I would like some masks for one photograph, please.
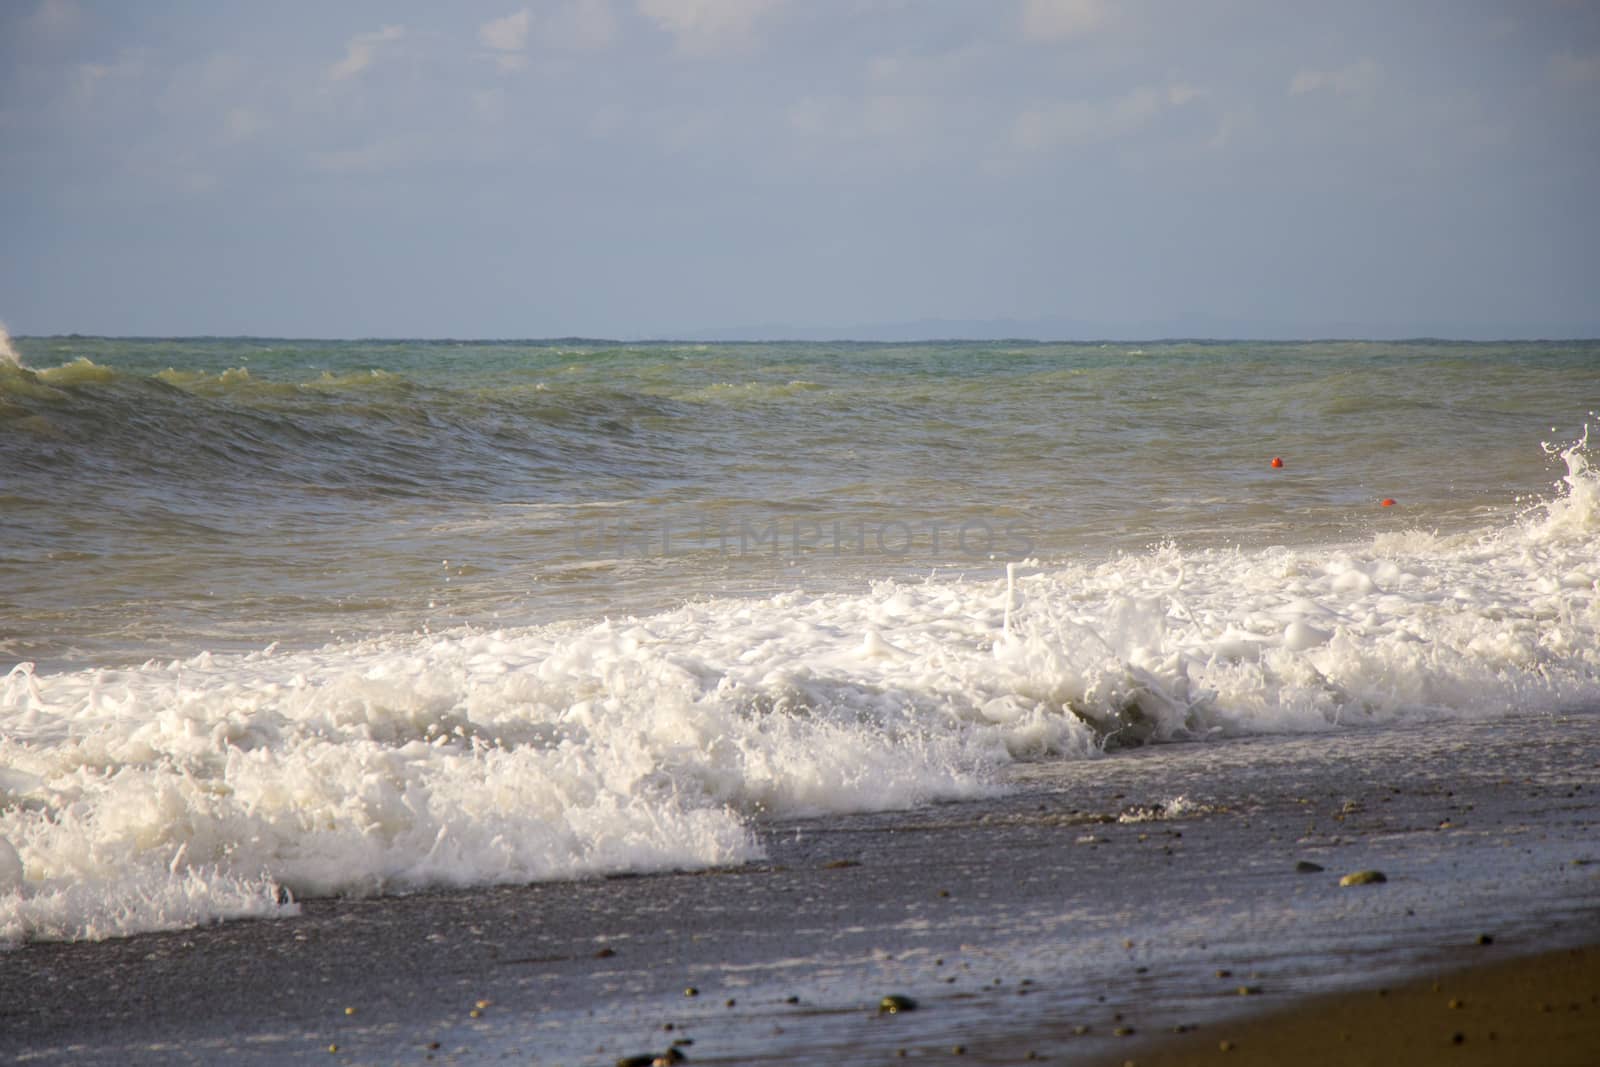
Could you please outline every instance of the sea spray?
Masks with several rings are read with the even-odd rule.
[[[0,365],[7,365],[19,367],[23,364],[21,359],[12,344],[10,335],[4,323],[0,321]]]

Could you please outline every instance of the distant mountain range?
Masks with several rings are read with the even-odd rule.
[[[1094,321],[1054,317],[1030,319],[921,319],[913,321],[814,327],[772,323],[671,332],[672,339],[713,341],[838,340],[897,342],[928,340],[993,340],[1016,339],[1068,341],[1190,339],[1265,340],[1323,339],[1334,340],[1382,340],[1428,338],[1477,341],[1523,339],[1600,339],[1600,321],[1588,324],[1460,323],[1419,321],[1393,324],[1347,321],[1304,323],[1276,323],[1229,319],[1201,314],[1188,314],[1135,322]]]

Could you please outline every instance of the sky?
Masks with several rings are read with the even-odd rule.
[[[527,3],[0,0],[0,317],[14,334],[520,338],[1037,336],[1042,337],[1600,337],[1600,0],[1317,2],[1290,0],[561,0]]]

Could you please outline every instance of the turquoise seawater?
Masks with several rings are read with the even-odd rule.
[[[1600,343],[723,344],[67,338],[17,340],[21,366],[0,366],[0,665],[78,666],[454,626],[573,620],[655,611],[706,596],[852,588],[878,577],[991,574],[1006,562],[1090,560],[1164,543],[1192,547],[1330,544],[1402,527],[1453,531],[1491,522],[1548,495],[1563,469],[1540,445],[1573,441],[1600,403]]]

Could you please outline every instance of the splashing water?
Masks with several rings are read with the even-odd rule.
[[[21,358],[12,346],[10,336],[3,322],[0,322],[0,365],[21,366]]]
[[[761,857],[768,819],[921,806],[1009,789],[1017,761],[1097,759],[1128,745],[1551,718],[1600,708],[1600,470],[1571,411],[1591,412],[1598,346],[1172,347],[1129,364],[1096,348],[639,347],[39,338],[26,342],[33,370],[0,366],[0,519],[13,549],[0,572],[0,945],[113,935],[293,910],[293,899],[738,864]],[[855,533],[802,545],[798,514],[924,531],[920,542]],[[1031,522],[1033,558],[1012,564],[1004,522]],[[648,528],[656,540],[622,551],[597,539]],[[961,547],[962,523],[997,534],[980,552]],[[693,535],[696,511],[725,525]]]

